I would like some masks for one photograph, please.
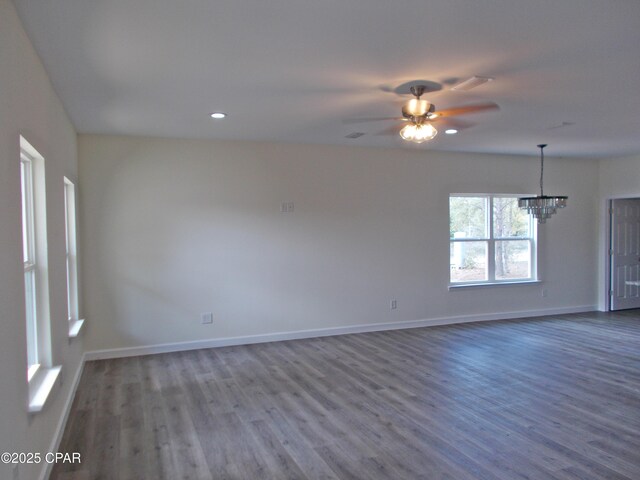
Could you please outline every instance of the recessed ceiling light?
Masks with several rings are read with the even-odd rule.
[[[456,129],[447,129],[446,131],[445,129],[445,134],[446,134],[452,135],[458,133],[458,130]]]
[[[215,119],[222,119],[226,117],[228,115],[222,112],[215,112],[210,115],[210,116]]]

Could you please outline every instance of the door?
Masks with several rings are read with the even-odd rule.
[[[610,310],[616,310],[636,308],[640,308],[640,199],[617,199],[611,201],[611,291]]]

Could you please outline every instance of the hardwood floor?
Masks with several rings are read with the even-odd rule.
[[[81,465],[59,464],[53,471],[51,479],[447,479],[456,480],[576,479],[640,480],[640,310],[615,313],[596,313],[359,334],[91,362],[87,362],[59,451],[82,453]]]

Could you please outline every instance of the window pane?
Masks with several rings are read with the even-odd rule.
[[[450,197],[450,238],[488,238],[487,225],[487,197],[459,197]]]
[[[530,263],[531,257],[530,249],[531,243],[529,240],[513,240],[509,241],[495,241],[495,276],[496,280],[520,279],[526,279],[531,277],[531,267]]]
[[[64,190],[64,197],[65,219],[66,234],[65,238],[66,252],[68,258],[70,250],[69,246],[70,240],[70,223],[69,208],[70,204],[69,202],[70,190],[70,186],[65,181]]]
[[[452,241],[450,248],[450,272],[451,282],[463,282],[484,281],[488,279],[487,274],[487,242],[483,241],[471,242],[458,242]]]
[[[29,184],[30,180],[29,175],[29,166],[26,162],[20,161],[21,169],[21,186],[22,208],[22,229],[23,251],[23,262],[27,262],[30,261],[30,249],[29,245],[30,239],[30,229],[29,231],[30,214],[29,210],[31,205],[29,198],[30,193]]]
[[[70,263],[70,259],[67,254],[66,264],[67,280],[67,290],[68,312],[68,320],[72,320],[74,315],[73,310],[73,305],[74,301],[73,300],[72,289],[71,272],[72,266]]]
[[[30,367],[39,363],[38,359],[37,336],[35,293],[35,272],[32,270],[25,273],[25,304],[26,316],[27,338],[27,346],[28,366]]]
[[[513,197],[494,197],[493,204],[493,232],[494,238],[525,237],[529,237],[530,218],[526,212],[518,207],[517,198]]]
[[[72,182],[65,177],[64,182],[64,187],[66,239],[66,256],[68,315],[68,320],[74,320],[78,319],[77,282],[76,242],[75,241],[76,225],[75,198],[75,188]]]

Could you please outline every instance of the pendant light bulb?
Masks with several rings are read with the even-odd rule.
[[[436,135],[437,131],[430,123],[426,123],[420,124],[411,123],[402,128],[400,132],[400,136],[405,140],[415,143],[419,144],[425,141],[433,139]]]

